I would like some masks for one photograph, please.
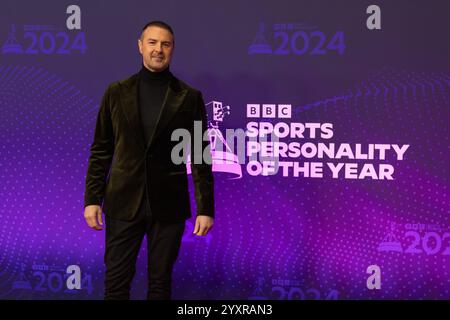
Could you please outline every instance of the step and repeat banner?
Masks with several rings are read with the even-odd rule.
[[[41,1],[1,0],[0,11],[0,135],[0,299],[102,299],[104,286],[104,231],[92,231],[84,220],[83,198],[88,159],[101,98],[109,83],[126,78],[140,70],[142,61],[136,42],[145,23],[160,19],[173,26],[176,42],[170,70],[179,78],[202,91],[208,115],[209,136],[213,144],[216,203],[215,226],[205,238],[193,235],[194,218],[188,220],[173,278],[173,299],[450,299],[450,275],[450,114],[449,110],[450,50],[448,22],[449,1],[185,1]],[[147,249],[143,241],[132,289],[132,299],[145,299],[147,279]],[[239,132],[245,143],[236,143]],[[192,209],[196,205],[191,191]]]

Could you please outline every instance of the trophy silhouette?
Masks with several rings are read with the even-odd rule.
[[[21,270],[17,279],[12,284],[12,289],[20,289],[31,290],[31,284],[25,275],[25,264],[22,263],[21,266]]]
[[[2,53],[5,54],[21,54],[23,53],[23,49],[21,44],[19,44],[15,37],[15,33],[16,29],[14,24],[12,24],[11,27],[11,31],[9,32],[7,40],[5,42],[2,47]]]
[[[383,239],[383,241],[379,244],[378,249],[378,251],[383,252],[387,252],[391,251],[398,252],[403,252],[403,250],[401,244],[397,239],[394,234],[395,228],[395,223],[391,223],[390,230]]]
[[[268,43],[264,35],[264,23],[260,21],[259,28],[258,33],[257,33],[253,42],[249,47],[248,49],[248,53],[249,55],[256,54],[270,54],[272,53],[272,49],[270,45]]]
[[[266,295],[264,293],[262,287],[263,289],[264,283],[264,279],[263,277],[259,277],[257,281],[256,285],[252,293],[248,299],[251,300],[266,300],[268,299]]]
[[[223,136],[219,128],[219,123],[222,122],[226,114],[230,114],[230,106],[223,106],[222,102],[216,101],[212,101],[206,104],[206,107],[212,107],[213,111],[213,121],[208,122],[208,134],[211,148],[212,166],[212,172],[218,172],[225,173],[231,176],[230,179],[238,179],[242,177],[242,169],[237,155],[235,155]],[[191,170],[190,166],[191,162],[191,158],[188,154],[186,163],[187,169],[187,173],[190,174]]]

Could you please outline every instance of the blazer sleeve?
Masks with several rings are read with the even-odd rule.
[[[214,182],[212,170],[212,163],[210,151],[210,147],[209,138],[207,142],[202,140],[202,148],[194,148],[195,144],[195,141],[191,141],[191,169],[194,186],[194,192],[197,206],[196,215],[204,215],[214,217],[215,215],[214,200]],[[194,121],[201,121],[203,131],[207,130],[207,116],[204,101],[201,92],[198,90],[196,97],[194,112]],[[192,132],[190,137],[196,137]],[[207,150],[206,153],[202,151]]]
[[[94,140],[90,148],[90,154],[86,179],[86,183],[84,199],[84,206],[93,205],[102,205],[106,185],[106,181],[110,168],[114,152],[114,135],[112,126],[110,104],[111,86],[109,86],[105,92],[101,102],[97,117],[94,135]]]

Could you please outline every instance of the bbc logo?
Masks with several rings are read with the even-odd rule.
[[[291,118],[291,104],[247,104],[247,117],[250,118]]]

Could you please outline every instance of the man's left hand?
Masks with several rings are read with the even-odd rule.
[[[214,223],[214,218],[204,215],[199,215],[196,217],[196,221],[193,233],[199,236],[205,236],[209,231],[212,227]]]

